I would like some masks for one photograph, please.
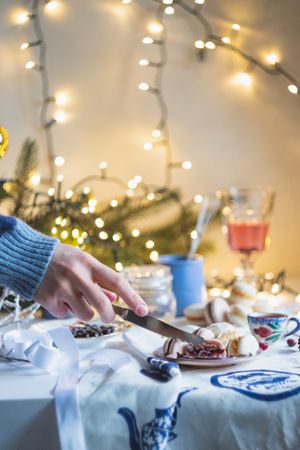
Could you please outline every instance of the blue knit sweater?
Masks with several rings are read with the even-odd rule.
[[[0,216],[0,286],[8,287],[20,295],[24,300],[31,300],[40,284],[46,272],[53,253],[58,243],[58,240],[44,235],[34,230],[20,220],[13,217]]]

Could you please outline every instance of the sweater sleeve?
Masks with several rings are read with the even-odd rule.
[[[46,272],[53,253],[59,241],[55,239],[42,234],[34,230],[17,218],[2,216],[0,214],[0,285],[10,288],[26,300],[31,300],[39,286]]]

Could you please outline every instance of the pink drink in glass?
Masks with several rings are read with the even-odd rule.
[[[236,221],[238,222],[229,223],[227,224],[228,232],[228,240],[230,248],[234,251],[241,253],[249,254],[253,252],[259,252],[264,250],[267,236],[269,229],[269,222],[264,221],[260,222],[246,222]]]

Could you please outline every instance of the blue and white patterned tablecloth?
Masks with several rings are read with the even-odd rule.
[[[107,374],[100,385],[96,366],[86,374],[79,387],[81,409],[88,450],[161,450],[165,449],[188,450],[300,450],[300,354],[297,347],[288,348],[284,340],[250,363],[237,366],[211,369],[183,368],[181,377],[177,377],[167,383],[152,380],[139,373],[144,364],[119,338],[115,338],[106,345],[120,348],[131,353],[134,361],[113,375]],[[148,332],[145,348],[154,348],[161,339],[155,335]],[[145,334],[141,329],[141,336]]]

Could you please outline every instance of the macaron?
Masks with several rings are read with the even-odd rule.
[[[184,315],[186,319],[192,322],[199,323],[203,323],[205,322],[204,315],[204,307],[201,305],[197,303],[187,306],[184,310]]]
[[[243,336],[239,336],[229,342],[227,349],[227,352],[228,356],[249,356],[256,355],[259,349],[259,345],[257,339],[250,333]]]
[[[205,327],[200,327],[193,331],[193,334],[203,337],[203,339],[208,340],[216,339],[215,338],[215,334],[209,329]]]
[[[204,309],[204,314],[205,320],[207,324],[210,324],[218,322],[223,322],[227,320],[227,314],[230,310],[229,305],[226,300],[221,297],[218,297],[213,299],[207,303]]]

